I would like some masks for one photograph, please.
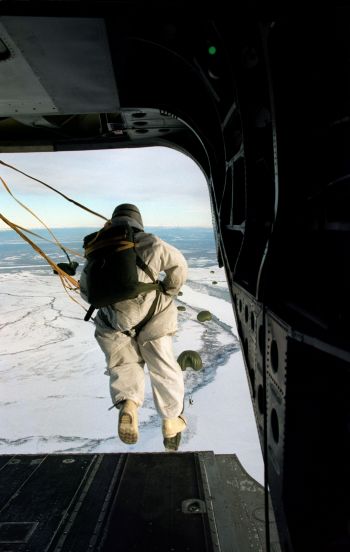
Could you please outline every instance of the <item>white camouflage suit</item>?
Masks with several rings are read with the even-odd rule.
[[[177,309],[173,301],[187,277],[187,264],[183,255],[174,247],[152,234],[140,231],[135,234],[136,252],[148,266],[155,280],[159,279],[160,273],[164,272],[163,286],[166,292],[159,295],[154,315],[141,330],[137,337],[131,337],[121,332],[130,330],[146,316],[156,296],[156,291],[140,294],[137,298],[123,301],[101,308],[95,318],[95,336],[106,358],[108,373],[110,377],[110,391],[113,404],[118,407],[118,403],[127,399],[134,401],[138,407],[142,406],[144,399],[145,376],[144,367],[146,362],[149,372],[155,406],[161,418],[176,418],[183,411],[184,393],[183,373],[174,356],[172,338],[177,329]],[[152,280],[143,270],[137,267],[139,281],[148,283]],[[133,220],[126,217],[130,224],[134,226]]]

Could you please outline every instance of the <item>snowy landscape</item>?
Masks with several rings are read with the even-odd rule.
[[[0,368],[2,386],[0,405],[0,454],[80,452],[163,452],[160,418],[155,411],[148,377],[145,402],[140,412],[140,439],[135,445],[125,445],[117,438],[117,411],[112,409],[104,357],[95,340],[93,321],[85,322],[83,306],[88,307],[78,295],[74,295],[81,305],[70,300],[59,279],[37,254],[13,232],[0,232],[1,353]],[[175,304],[186,308],[178,313],[179,329],[174,339],[175,357],[188,348],[201,354],[203,368],[199,373],[188,368],[184,373],[186,394],[185,411],[189,426],[182,436],[181,451],[210,450],[217,454],[235,453],[248,473],[263,484],[263,461],[233,311],[223,269],[217,266],[212,229],[176,229],[149,229],[182,251],[189,263],[189,276]],[[79,249],[83,236],[89,231],[75,228],[62,230],[60,238],[66,247]],[[62,251],[39,243],[57,263],[65,261]],[[213,319],[199,323],[196,315],[202,310],[210,311]]]

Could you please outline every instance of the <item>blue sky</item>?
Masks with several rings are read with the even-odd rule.
[[[66,195],[108,218],[117,204],[126,202],[135,204],[140,208],[145,226],[193,226],[212,227],[209,195],[206,180],[200,168],[192,159],[173,149],[161,147],[137,148],[75,152],[40,152],[0,154],[1,160],[51,185]],[[14,195],[36,213],[50,228],[61,227],[99,226],[102,220],[80,209],[45,187],[12,170],[0,165],[0,175],[6,182]],[[0,193],[0,212],[11,221],[28,228],[37,228],[41,226],[33,216],[26,212],[1,186]],[[9,228],[0,221],[0,229]]]

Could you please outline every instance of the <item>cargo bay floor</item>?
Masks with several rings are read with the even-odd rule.
[[[253,552],[266,550],[265,527],[264,488],[245,472],[236,455],[217,455],[207,452],[168,453],[11,455],[0,455],[0,552],[85,552],[89,551],[148,552]],[[269,512],[270,552],[280,552],[274,515],[270,504]]]

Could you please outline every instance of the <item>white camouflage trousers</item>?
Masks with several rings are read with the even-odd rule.
[[[150,375],[150,379],[155,407],[162,418],[175,418],[183,411],[184,399],[184,381],[182,371],[174,356],[173,350],[172,335],[167,335],[141,344],[137,339],[129,337],[123,346],[114,348],[110,342],[106,344],[106,339],[96,332],[95,336],[106,357],[108,371],[110,378],[110,391],[113,404],[117,405],[121,401],[128,399],[132,400],[140,407],[144,403],[145,377],[144,367],[146,363]]]

